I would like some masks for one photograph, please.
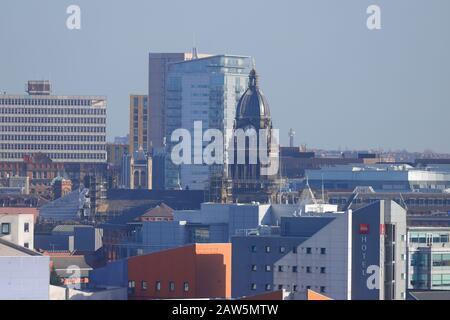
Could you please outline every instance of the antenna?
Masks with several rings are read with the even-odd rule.
[[[196,43],[195,33],[193,33],[193,41],[192,56],[192,60],[198,59],[198,54],[197,50]]]

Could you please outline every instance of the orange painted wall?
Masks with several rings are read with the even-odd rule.
[[[129,298],[140,299],[193,298],[201,298],[216,297],[227,298],[231,296],[231,244],[196,244],[178,248],[171,249],[146,255],[129,258],[128,263],[128,279],[135,281],[135,285],[134,294]],[[175,291],[169,291],[169,282],[175,282]],[[156,282],[161,281],[161,290],[156,292]],[[143,290],[142,285],[142,281],[147,281],[147,290]],[[189,290],[184,292],[184,284],[186,281],[189,285]]]

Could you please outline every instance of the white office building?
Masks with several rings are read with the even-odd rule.
[[[6,94],[0,95],[0,161],[21,162],[24,156],[33,153],[44,153],[55,162],[74,163],[106,163],[106,98],[99,96],[63,96],[51,95],[51,87],[49,81],[29,81],[27,88],[28,95],[12,95]]]

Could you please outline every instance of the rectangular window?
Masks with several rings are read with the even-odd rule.
[[[278,267],[278,271],[280,272],[284,272],[284,269],[282,265],[281,265],[279,266]]]
[[[320,269],[320,273],[323,274],[327,273],[326,272],[326,268],[325,267],[321,267]]]
[[[292,268],[292,272],[297,273],[298,271],[298,267],[297,266],[293,266]]]
[[[257,252],[257,248],[256,245],[252,245],[251,248],[251,252]]]
[[[2,223],[1,226],[1,233],[4,235],[9,235],[10,233],[10,223]]]
[[[323,293],[327,292],[326,291],[326,287],[325,286],[321,286],[320,288],[320,292]]]
[[[326,248],[321,248],[320,250],[320,254],[324,255],[325,253],[326,255]]]
[[[252,265],[251,268],[252,271],[257,271],[257,265]]]
[[[270,284],[266,284],[265,287],[266,292],[267,291],[271,291],[272,289],[272,285]]]
[[[170,281],[169,284],[169,290],[170,292],[174,292],[175,290],[175,283],[172,281]]]
[[[184,292],[188,292],[189,290],[189,283],[188,282],[184,282],[183,288]]]
[[[284,246],[281,246],[279,249],[280,253],[285,253],[286,249]]]
[[[148,287],[147,281],[141,281],[141,290],[145,291],[149,288]]]
[[[155,286],[155,291],[157,292],[161,291],[161,283],[160,281],[156,281]]]
[[[311,273],[311,268],[312,267],[308,266],[306,268],[306,273]]]
[[[256,284],[254,283],[252,283],[251,286],[251,290],[255,291],[257,288]]]
[[[308,247],[307,249],[306,247],[306,253],[308,254],[312,254],[312,248]]]
[[[265,248],[265,252],[268,253],[270,253],[271,249],[271,247],[270,246],[266,246]]]
[[[29,248],[29,243],[27,242],[28,243],[24,243],[24,247],[27,248]]]
[[[29,223],[24,223],[24,232],[27,233],[29,232]]]
[[[271,265],[266,265],[265,268],[266,273],[267,272],[271,272],[272,270]]]
[[[294,246],[292,252],[295,254],[297,254],[297,248],[298,247]]]

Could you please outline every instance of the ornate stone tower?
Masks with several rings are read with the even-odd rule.
[[[263,162],[261,158],[262,153],[266,156],[269,161],[278,161],[278,154],[273,149],[273,145],[278,143],[272,133],[272,124],[268,102],[259,88],[258,75],[254,67],[249,74],[249,83],[247,89],[240,99],[237,107],[234,128],[234,136],[233,140],[234,148],[234,160],[229,169],[229,174],[231,179],[233,200],[235,202],[258,202],[262,203],[277,202],[277,192],[279,187],[278,172],[278,165],[275,172],[267,173],[268,164]]]

